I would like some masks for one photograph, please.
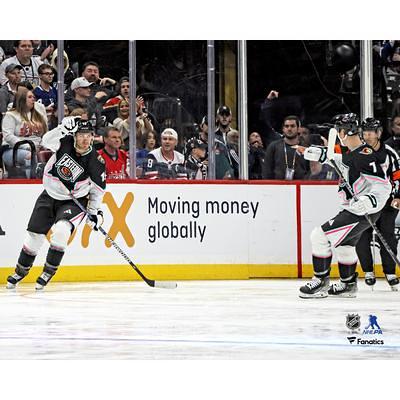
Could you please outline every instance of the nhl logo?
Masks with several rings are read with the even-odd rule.
[[[358,314],[348,314],[346,318],[346,324],[347,328],[353,331],[359,329],[361,324],[360,317]]]

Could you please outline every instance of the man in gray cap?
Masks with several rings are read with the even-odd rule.
[[[0,112],[3,114],[7,112],[12,106],[14,100],[18,85],[21,81],[21,73],[22,67],[18,64],[13,63],[6,66],[5,71],[6,76],[7,80],[5,84],[0,89]]]

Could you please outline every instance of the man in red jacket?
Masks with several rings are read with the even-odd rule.
[[[117,129],[113,127],[107,127],[104,135],[104,139],[105,147],[97,152],[105,159],[106,171],[106,175],[107,179],[125,179],[129,178],[128,167],[128,155],[125,151],[120,149],[122,142],[122,137],[121,132]]]

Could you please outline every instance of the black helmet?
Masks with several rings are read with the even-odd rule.
[[[337,129],[344,129],[349,136],[356,135],[360,133],[360,125],[359,120],[357,114],[353,113],[349,113],[345,114],[340,114],[335,116],[332,120],[332,122]]]
[[[86,133],[90,133],[94,134],[94,130],[91,122],[87,120],[82,120],[82,119],[78,121],[78,128],[76,132],[77,133],[82,132]]]
[[[371,118],[367,118],[362,122],[361,127],[363,131],[377,131],[382,129],[383,128],[381,122],[377,119],[370,117]]]

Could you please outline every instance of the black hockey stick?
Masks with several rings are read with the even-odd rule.
[[[178,286],[175,282],[157,281],[147,278],[125,253],[100,225],[98,229],[106,238],[111,244],[122,256],[130,265],[136,272],[149,286],[153,287],[170,289],[174,289]],[[86,214],[86,216],[90,215],[89,213],[75,197],[69,191],[69,194],[74,203]]]
[[[331,166],[332,166],[337,173],[340,179],[352,197],[358,202],[359,198],[345,178],[342,172],[338,166],[334,158],[334,148],[336,140],[337,134],[337,129],[331,128],[329,132],[328,142],[327,157]],[[400,262],[399,260],[392,250],[384,237],[377,227],[374,221],[370,217],[367,213],[363,215],[373,229],[388,253],[396,264],[400,267]]]

